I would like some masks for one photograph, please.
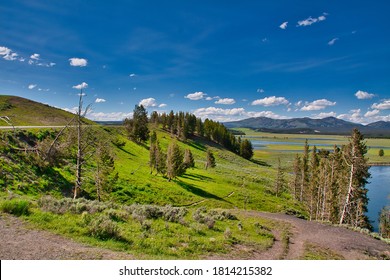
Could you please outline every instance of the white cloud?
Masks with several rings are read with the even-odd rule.
[[[102,103],[106,102],[106,100],[101,98],[96,98],[95,103]]]
[[[30,58],[31,59],[35,60],[39,60],[40,58],[40,54],[34,53],[36,54],[31,55]]]
[[[135,77],[137,75],[133,73],[128,76],[130,77]]]
[[[88,62],[86,59],[82,58],[70,58],[69,61],[70,61],[70,65],[72,66],[79,67],[83,67],[87,66]]]
[[[28,89],[32,90],[33,89],[38,86],[36,85],[38,84],[30,84],[29,86],[28,84]]]
[[[372,116],[376,116],[381,112],[377,109],[375,109],[371,111],[367,111],[364,116],[364,117],[369,118],[374,117]]]
[[[326,99],[319,99],[321,100],[316,100],[312,102],[306,102],[304,107],[301,108],[301,111],[309,111],[320,110],[324,109],[329,106],[333,106],[336,105],[336,102],[332,102]]]
[[[201,108],[197,109],[192,112],[198,117],[202,118],[203,120],[207,118],[212,119],[216,121],[226,122],[227,121],[233,121],[253,117],[266,117],[278,119],[285,118],[281,116],[276,114],[271,111],[267,111],[255,112],[252,111],[248,112],[243,108],[239,108],[225,109],[213,107],[209,107],[205,108]]]
[[[126,113],[124,112],[111,112],[107,113],[101,112],[89,112],[86,117],[92,120],[97,121],[121,121],[125,119],[126,118],[132,118],[133,114],[133,112]]]
[[[185,98],[187,98],[191,100],[200,100],[204,98],[206,94],[202,92],[194,92],[196,93],[191,93],[185,96]]]
[[[288,105],[289,103],[289,102],[285,97],[281,97],[271,96],[272,97],[268,97],[261,99],[254,100],[251,104],[252,105],[260,105],[268,107],[269,106]]]
[[[298,25],[296,26],[309,26],[315,23],[326,20],[326,15],[327,15],[325,12],[324,14],[320,16],[317,18],[315,18],[311,17],[311,16],[306,19],[299,21],[298,20]]]
[[[384,99],[386,100],[382,100],[382,102],[378,104],[379,103],[374,103],[371,107],[372,109],[385,110],[389,110],[390,108],[390,99]]]
[[[364,91],[358,90],[355,94],[355,96],[359,99],[372,99],[375,95],[376,94],[372,94]]]
[[[73,86],[72,88],[79,89],[79,90],[84,89],[88,87],[88,84],[86,82],[82,82],[81,84]]]
[[[260,88],[256,90],[258,91],[256,92],[260,93],[264,93],[266,91],[264,89]]]
[[[167,106],[168,105],[164,103],[161,104],[157,107],[162,108]]]
[[[337,113],[336,113],[332,111],[333,112],[322,112],[318,114],[312,115],[312,118],[319,119],[321,119],[329,117],[336,117],[337,115]]]
[[[156,100],[153,98],[145,98],[147,99],[142,99],[139,103],[139,105],[141,105],[146,108],[149,107],[154,107],[158,106]]]
[[[230,98],[222,98],[224,99],[220,99],[215,102],[215,104],[219,104],[230,105],[236,103],[236,101],[234,99]]]
[[[363,119],[361,115],[361,109],[353,109],[355,110],[350,110],[348,114],[342,114],[338,116],[337,117],[337,118],[345,120],[356,123],[364,123],[368,120]]]
[[[339,41],[339,38],[334,38],[328,42],[328,45],[332,46],[332,44],[333,46],[338,39]]]
[[[210,101],[214,99],[211,97],[206,97],[205,100]]]
[[[286,21],[287,22],[283,22],[279,27],[284,30],[287,28],[288,22]]]

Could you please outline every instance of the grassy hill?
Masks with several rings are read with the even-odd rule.
[[[14,126],[21,126],[25,125],[38,126],[63,125],[67,124],[73,117],[73,114],[60,109],[55,108],[44,104],[20,97],[4,95],[0,95],[0,116],[8,116]],[[8,124],[4,121],[0,119],[0,126],[7,126]]]

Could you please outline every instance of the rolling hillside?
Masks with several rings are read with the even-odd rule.
[[[44,104],[20,97],[4,95],[0,95],[0,116],[6,116],[10,119],[11,123],[15,126],[29,125],[30,126],[42,126],[61,125],[65,125],[72,119],[74,115],[70,113],[60,109],[49,106]],[[0,119],[0,126],[7,126],[8,124],[4,121]]]

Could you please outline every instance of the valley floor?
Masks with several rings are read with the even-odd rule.
[[[390,245],[366,235],[344,228],[321,224],[316,222],[311,222],[282,214],[266,213],[254,211],[248,211],[239,213],[251,217],[262,217],[285,225],[289,230],[290,236],[285,243],[281,237],[283,233],[277,230],[273,231],[275,238],[274,244],[269,250],[262,252],[257,252],[244,247],[236,246],[231,254],[225,255],[205,256],[206,259],[309,259],[319,255],[326,259],[390,259]],[[11,215],[0,214],[0,234],[1,238],[0,251],[0,259],[30,259],[34,260],[41,259],[54,259],[58,260],[73,259],[79,260],[84,259],[135,259],[131,254],[93,247],[78,243],[67,238],[41,230],[34,229],[26,222]]]

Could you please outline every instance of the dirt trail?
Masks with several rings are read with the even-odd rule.
[[[262,252],[245,251],[251,248],[242,248],[237,245],[237,254],[222,256],[206,257],[210,259],[222,259],[231,258],[235,255],[245,259],[300,259],[304,252],[305,244],[312,244],[331,251],[347,259],[390,259],[390,245],[366,235],[343,228],[307,221],[283,214],[265,213],[254,211],[246,211],[240,213],[248,216],[264,218],[289,224],[291,229],[290,243],[286,254],[284,245],[281,239],[281,232],[275,229],[273,233],[275,237],[275,243],[269,250]],[[84,245],[67,238],[48,232],[29,228],[29,224],[11,215],[0,214],[0,259],[54,259],[58,260],[71,259],[134,259],[133,255]]]
[[[305,244],[312,244],[331,251],[340,255],[347,259],[355,260],[360,259],[390,259],[390,246],[384,242],[373,238],[367,235],[356,232],[345,228],[322,224],[317,222],[311,222],[288,215],[275,213],[266,213],[251,211],[246,214],[255,217],[260,217],[278,221],[288,223],[292,226],[292,235],[290,239],[289,249],[285,259],[300,259],[304,252]],[[272,248],[266,252],[264,258],[266,258],[268,254],[272,256],[275,255],[275,251],[280,252],[280,245],[276,245],[278,240],[275,241],[276,248]]]

